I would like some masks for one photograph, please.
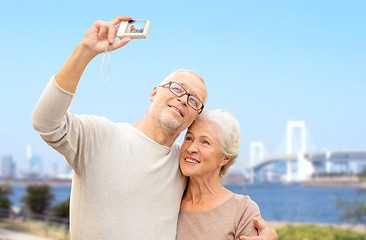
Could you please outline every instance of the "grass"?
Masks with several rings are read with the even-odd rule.
[[[366,240],[366,234],[349,230],[342,229],[331,226],[321,226],[312,224],[297,225],[289,224],[282,227],[275,228],[278,234],[278,239],[285,240]]]
[[[2,228],[18,232],[26,233],[31,234],[37,236],[51,238],[55,240],[70,240],[69,230],[65,228],[65,226],[53,223],[47,223],[39,221],[34,220],[12,219],[8,219],[0,218],[0,228]]]
[[[283,240],[366,240],[366,234],[354,231],[346,230],[330,226],[324,226],[312,224],[306,224],[298,225],[289,224],[279,227],[275,227],[278,234],[278,239]],[[14,219],[0,218],[0,228],[8,229],[19,232],[31,234],[37,236],[50,238],[56,240],[70,240],[69,230],[61,225],[53,223],[47,223],[34,220]]]

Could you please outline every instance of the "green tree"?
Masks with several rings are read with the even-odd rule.
[[[69,207],[70,199],[63,201],[59,203],[51,209],[52,214],[57,217],[69,219]]]
[[[359,189],[358,191],[359,195],[359,199],[357,199],[357,198],[352,201],[345,201],[340,198],[337,194],[336,207],[341,210],[342,210],[341,219],[341,220],[346,221],[351,223],[366,224],[366,202],[364,197],[363,199],[363,194],[365,194],[365,189]],[[361,182],[366,180],[366,168],[365,166],[362,172],[358,174],[358,177],[360,181]]]
[[[44,185],[29,185],[26,190],[27,193],[24,195],[22,200],[24,203],[26,208],[29,210],[33,213],[39,214],[43,214],[49,209],[51,205],[51,201],[54,199],[54,195],[52,193],[52,188],[48,185],[42,184]]]
[[[363,169],[363,171],[358,174],[358,177],[360,181],[365,181],[366,179],[366,165]]]
[[[9,198],[9,195],[12,194],[13,194],[13,190],[10,185],[5,184],[0,186],[0,208],[8,210],[11,208],[12,203]]]
[[[336,207],[341,210],[342,210],[341,219],[342,220],[352,223],[362,224],[366,225],[366,204],[365,200],[361,200],[362,196],[361,195],[365,193],[364,191],[360,190],[359,191],[360,199],[355,199],[352,201],[346,201],[342,200],[337,194],[337,198]]]

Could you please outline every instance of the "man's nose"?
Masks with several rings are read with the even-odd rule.
[[[186,107],[188,99],[188,95],[186,94],[180,97],[177,97],[178,101],[185,105]]]

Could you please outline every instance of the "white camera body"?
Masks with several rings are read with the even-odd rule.
[[[150,21],[148,20],[133,20],[129,21],[122,21],[119,26],[117,33],[117,37],[130,37],[133,39],[145,39],[148,33],[150,25]]]

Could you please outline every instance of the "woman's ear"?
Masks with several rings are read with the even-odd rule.
[[[154,88],[149,98],[152,103],[157,93],[158,89],[158,87],[154,87]]]
[[[230,157],[224,156],[224,157],[220,163],[220,165],[221,167],[225,165],[230,161]]]

